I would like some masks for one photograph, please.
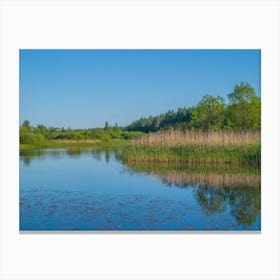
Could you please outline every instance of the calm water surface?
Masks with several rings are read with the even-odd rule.
[[[99,151],[89,148],[70,148],[62,149],[28,150],[21,151],[20,158],[20,230],[261,230],[261,204],[260,171],[248,167],[244,168],[220,165],[212,166],[157,164],[127,164],[117,160],[114,152],[106,151]]]

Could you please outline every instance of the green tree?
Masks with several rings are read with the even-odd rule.
[[[191,125],[195,128],[205,130],[211,129],[212,130],[218,130],[222,128],[223,128],[224,124],[225,114],[225,102],[223,98],[219,96],[215,97],[206,94],[198,104],[197,106],[192,109]]]
[[[21,126],[20,127],[20,143],[23,144],[27,143],[28,137],[29,132],[27,126],[23,125]]]
[[[25,120],[22,125],[24,127],[29,131],[30,130],[31,130],[30,122],[27,120]]]
[[[251,87],[248,82],[244,83],[245,82],[241,82],[240,85],[235,84],[234,90],[232,93],[228,94],[228,99],[229,97],[230,104],[238,104],[244,102],[250,103],[257,98],[254,88]]]
[[[110,126],[109,127],[109,122],[107,120],[105,123],[104,130],[108,130]]]
[[[229,100],[230,102],[226,114],[226,125],[227,127],[239,130],[257,130],[261,128],[261,100],[256,94],[253,88],[247,83],[242,82],[240,85],[235,85],[233,92],[228,95]]]

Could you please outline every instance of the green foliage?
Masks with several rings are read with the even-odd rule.
[[[192,111],[191,125],[193,128],[205,130],[218,130],[222,129],[224,125],[225,115],[225,100],[221,97],[219,96],[215,97],[205,94],[199,104]]]
[[[172,147],[164,146],[140,146],[132,145],[127,147],[120,152],[119,157],[121,159],[128,162],[174,162],[197,163],[201,162],[206,163],[225,163],[248,164],[252,164],[258,166],[260,165],[261,155],[261,147],[260,143],[253,143],[255,144],[239,145],[219,145],[215,146],[207,145],[200,145],[192,144],[184,146],[176,146]]]
[[[233,92],[228,94],[229,104],[226,104],[225,100],[219,96],[215,97],[208,95],[204,96],[197,106],[190,108],[180,108],[176,111],[171,110],[164,114],[152,117],[142,118],[133,122],[125,128],[117,125],[117,122],[112,128],[106,120],[104,128],[84,129],[78,129],[50,127],[48,128],[42,124],[38,124],[37,127],[32,127],[27,119],[20,127],[20,144],[31,144],[42,145],[47,142],[53,140],[74,140],[81,141],[91,139],[106,141],[117,139],[134,139],[142,135],[141,133],[146,133],[177,128],[181,130],[221,130],[225,129],[240,130],[260,130],[261,126],[261,102],[260,98],[256,96],[254,89],[247,83],[241,83],[235,86]]]
[[[253,88],[247,83],[241,83],[240,85],[236,85],[233,92],[228,95],[230,103],[227,109],[225,122],[227,127],[235,129],[244,130],[249,130],[247,129],[255,130],[259,130],[261,127],[261,100],[256,96]]]
[[[228,94],[229,103],[227,105],[223,98],[219,96],[215,97],[205,94],[197,106],[190,108],[179,108],[177,112],[171,111],[154,117],[142,118],[131,123],[127,128],[128,131],[156,132],[160,130],[165,130],[171,128],[175,128],[183,130],[189,129],[208,130],[221,130],[225,129],[242,130],[259,130],[261,127],[261,102],[260,98],[256,96],[254,89],[247,83],[242,82],[238,85],[235,85],[233,93]]]
[[[241,82],[240,85],[235,85],[234,90],[233,92],[228,95],[228,97],[231,105],[232,104],[237,104],[243,102],[252,103],[250,102],[254,101],[257,97],[253,88],[247,83]]]
[[[27,120],[25,120],[22,125],[22,126],[27,128],[27,130],[30,130],[30,122]]]
[[[109,122],[107,120],[105,123],[104,130],[108,130],[109,128]]]
[[[144,133],[137,131],[135,132],[131,131],[133,132],[127,131],[123,131],[122,134],[122,138],[128,140],[130,140],[138,138],[144,135],[142,134]]]
[[[28,126],[24,125],[22,125],[20,129],[20,143],[25,144],[33,144],[39,146],[44,144],[45,143],[45,139],[44,138],[41,134],[34,132],[30,132]]]
[[[177,112],[172,111],[168,111],[167,113],[154,117],[150,116],[147,118],[140,118],[139,120],[135,121],[125,128],[129,131],[141,131],[146,133],[151,132],[155,132],[163,129],[176,128],[186,129],[187,128],[190,121],[191,111],[191,109],[182,108],[178,108]]]
[[[141,132],[131,132],[127,131],[123,128],[116,125],[110,128],[109,123],[106,127],[106,129],[101,128],[87,129],[75,129],[67,128],[69,129],[52,127],[47,128],[45,125],[40,124],[35,127],[30,126],[29,121],[25,121],[20,127],[20,144],[32,144],[37,146],[41,146],[46,144],[54,140],[59,141],[57,140],[64,141],[71,140],[80,141],[95,140],[108,141],[122,139],[128,140],[131,139],[136,139],[144,134]]]

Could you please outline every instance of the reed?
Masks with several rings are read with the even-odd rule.
[[[213,131],[208,132],[198,131],[191,131],[183,132],[176,130],[171,130],[158,133],[153,133],[139,139],[135,140],[133,145],[128,146],[121,150],[119,157],[126,162],[182,162],[197,163],[201,162],[208,163],[228,163],[249,164],[260,165],[261,155],[260,132],[243,132],[223,131],[219,132]]]
[[[151,133],[146,136],[134,140],[135,145],[161,146],[166,146],[170,147],[177,146],[183,146],[192,144],[199,145],[205,145],[209,146],[224,145],[246,144],[259,143],[260,141],[261,135],[260,131],[199,131],[191,130],[183,132],[183,131],[171,129],[171,130],[155,133]]]

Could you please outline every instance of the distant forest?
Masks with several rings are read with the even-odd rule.
[[[48,127],[40,124],[35,127],[31,126],[29,121],[24,121],[20,128],[20,144],[41,144],[49,140],[79,140],[98,139],[102,140],[121,139],[134,139],[146,133],[170,129],[191,130],[261,130],[261,100],[256,94],[253,88],[247,83],[241,83],[234,87],[233,93],[228,94],[228,102],[221,96],[214,97],[206,94],[196,106],[189,108],[180,108],[176,111],[172,111],[156,116],[150,116],[147,118],[141,118],[133,122],[126,127],[121,127],[116,124],[112,126],[106,121],[103,128],[79,129]]]
[[[205,94],[197,106],[189,108],[180,108],[176,111],[168,111],[167,113],[152,117],[144,118],[135,121],[125,128],[130,131],[155,132],[172,128],[182,129],[217,130],[231,129],[236,130],[260,130],[261,126],[261,102],[260,98],[256,96],[254,89],[247,83],[241,83],[240,85],[236,85],[233,92],[228,95],[229,102],[227,104],[224,98],[220,96],[215,97]]]

